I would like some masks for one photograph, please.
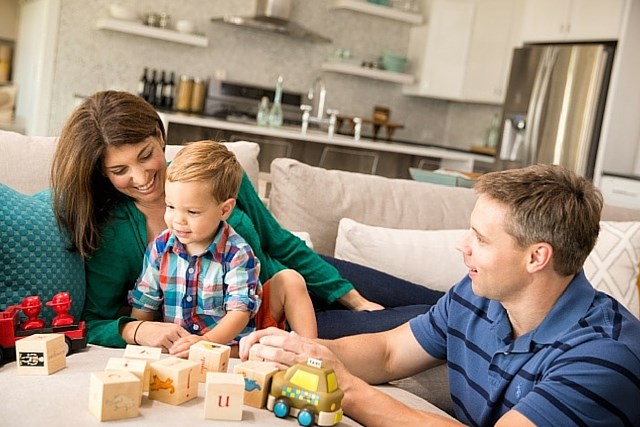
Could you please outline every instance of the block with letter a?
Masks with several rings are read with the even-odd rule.
[[[205,400],[204,419],[229,420],[242,420],[243,408],[244,382],[243,374],[215,372],[209,372],[206,377],[205,390]]]

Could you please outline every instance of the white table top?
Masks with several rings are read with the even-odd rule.
[[[103,371],[110,357],[123,357],[124,349],[113,349],[90,345],[87,349],[67,357],[67,367],[49,376],[25,376],[17,375],[15,361],[0,367],[0,425],[5,426],[45,426],[49,427],[92,426],[104,425],[88,410],[90,372]],[[113,421],[108,421],[110,425],[148,426],[153,425],[186,425],[190,427],[205,426],[239,426],[237,421],[208,420],[204,418],[204,384],[200,384],[198,397],[179,406],[171,405],[144,397],[138,417]],[[243,409],[242,424],[293,427],[299,425],[294,418],[279,419],[266,409],[258,409],[245,405]],[[404,402],[410,406],[439,413],[446,416],[444,412],[422,399],[406,391],[393,386],[380,386],[378,388]],[[359,426],[356,422],[345,417],[339,426]],[[229,371],[231,372],[238,359],[231,359]]]

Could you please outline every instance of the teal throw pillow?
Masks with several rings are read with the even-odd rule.
[[[52,318],[56,316],[55,310],[45,305],[57,292],[68,291],[72,299],[70,314],[74,316],[76,321],[80,319],[85,299],[85,276],[83,259],[76,253],[68,250],[68,240],[60,232],[56,225],[51,206],[50,190],[46,190],[31,196],[20,193],[1,183],[0,186],[0,310],[4,310],[10,305],[20,305],[24,297],[31,295],[38,295],[43,305],[40,316],[49,325]]]

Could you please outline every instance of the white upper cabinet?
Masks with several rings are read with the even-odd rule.
[[[418,83],[404,88],[403,94],[480,103],[499,104],[503,102],[512,50],[516,44],[515,30],[520,27],[520,2],[512,0],[432,0],[429,9],[429,21],[427,25],[414,27],[411,31],[408,53],[409,63]]]
[[[594,40],[613,40],[618,39],[620,34],[626,0],[526,0],[525,6],[522,39],[525,42],[583,41]]]

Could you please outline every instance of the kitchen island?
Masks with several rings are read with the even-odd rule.
[[[479,164],[492,165],[494,158],[488,155],[441,147],[392,141],[388,142],[363,138],[356,140],[351,136],[335,134],[330,138],[326,131],[311,128],[304,134],[299,126],[285,126],[276,129],[258,126],[248,121],[244,122],[229,121],[200,115],[168,112],[159,112],[167,133],[168,143],[178,145],[190,141],[201,139],[211,139],[225,141],[247,140],[259,143],[261,147],[260,170],[267,173],[272,159],[278,157],[291,157],[311,165],[320,166],[330,169],[352,170],[395,178],[409,178],[409,167],[423,167],[433,169],[440,167],[465,171],[473,171]]]

